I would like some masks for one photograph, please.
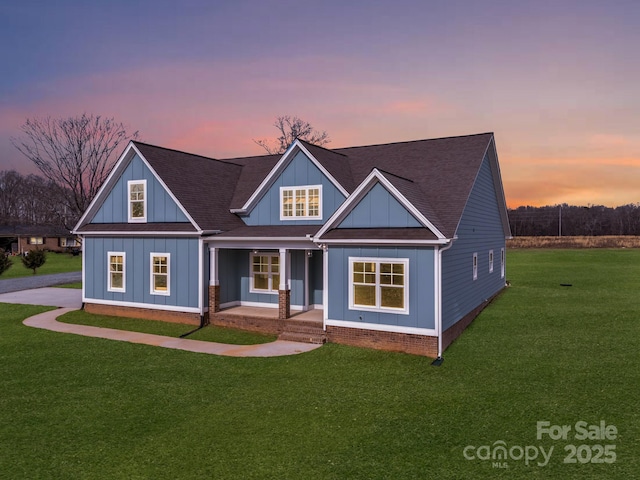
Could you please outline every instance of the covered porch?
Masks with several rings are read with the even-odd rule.
[[[280,318],[280,313],[278,308],[247,306],[232,306],[209,314],[210,324],[270,334],[277,334],[279,340],[285,340],[309,343],[326,343],[326,336],[323,325],[323,309],[317,309],[302,311],[295,311],[287,318]]]

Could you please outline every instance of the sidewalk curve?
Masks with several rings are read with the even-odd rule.
[[[58,332],[143,344],[200,353],[239,357],[267,357],[292,355],[306,352],[319,348],[321,344],[311,344],[279,340],[270,343],[251,345],[234,345],[203,341],[185,339],[99,327],[63,323],[57,321],[57,317],[71,311],[76,310],[75,308],[62,308],[46,312],[25,319],[22,323],[28,326]]]

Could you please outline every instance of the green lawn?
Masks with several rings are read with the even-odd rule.
[[[47,252],[46,259],[46,263],[41,267],[37,269],[36,275],[41,275],[79,271],[82,271],[82,258],[80,255],[74,256],[70,254],[62,253]],[[11,256],[13,265],[6,271],[0,275],[0,280],[21,277],[29,276],[33,275],[33,271],[23,266],[20,256]]]
[[[640,414],[637,397],[640,386],[640,250],[620,250],[517,251],[508,253],[508,278],[512,284],[445,353],[443,366],[433,367],[427,358],[329,344],[307,354],[273,358],[238,358],[213,356],[50,332],[21,326],[21,320],[44,307],[0,305],[0,473],[10,479],[143,479],[264,479],[339,479],[618,478],[640,478]],[[465,446],[480,454],[502,440],[517,458],[520,449],[553,449],[548,465],[509,458],[494,467],[491,460],[465,459]],[[614,440],[575,440],[575,422],[597,424],[602,420],[619,430]],[[569,453],[564,446],[574,444],[582,460],[599,451],[597,445],[615,445],[615,463],[562,463]],[[567,440],[536,439],[536,422],[572,426]]]
[[[277,335],[267,335],[210,325],[200,329],[195,326],[185,324],[109,316],[92,314],[82,311],[73,311],[59,317],[59,321],[69,323],[103,327],[154,334],[178,338],[183,335],[189,339],[239,345],[257,344],[271,342],[277,339]]]

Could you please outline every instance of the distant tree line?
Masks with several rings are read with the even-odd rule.
[[[566,204],[540,207],[522,206],[508,211],[512,235],[517,236],[591,236],[614,235],[640,235],[640,204],[630,204],[616,207],[596,206],[573,206]]]
[[[0,171],[0,225],[39,225],[48,224],[59,225],[71,228],[79,218],[77,213],[70,211],[65,202],[65,192],[54,182],[41,176],[32,174],[28,175],[23,175],[14,170]]]

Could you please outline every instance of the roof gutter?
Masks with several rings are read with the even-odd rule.
[[[437,338],[438,342],[438,347],[437,358],[430,364],[434,366],[440,366],[444,360],[442,356],[443,351],[442,340],[443,335],[442,326],[442,253],[452,247],[454,240],[458,240],[456,235],[455,237],[449,240],[448,244],[443,247],[438,248],[437,274],[437,296],[436,300],[437,304],[437,319],[436,317],[438,336]]]

